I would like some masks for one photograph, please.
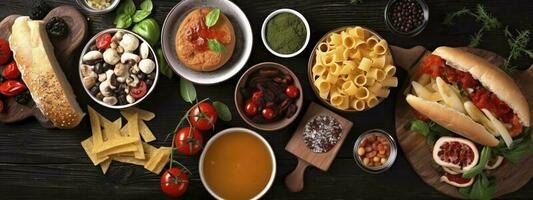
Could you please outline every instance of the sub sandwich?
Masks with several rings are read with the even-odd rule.
[[[47,35],[44,22],[39,20],[31,20],[29,17],[25,16],[16,19],[12,27],[12,33],[9,39],[10,45],[12,51],[23,81],[27,86],[36,105],[47,119],[51,122],[53,126],[62,129],[74,128],[79,124],[84,115],[76,99],[71,87],[62,70],[55,56],[53,47]]]
[[[512,144],[513,138],[521,134],[525,127],[530,127],[530,114],[527,101],[514,81],[502,70],[479,57],[457,48],[445,47],[438,47],[433,53],[422,60],[419,70],[411,83],[413,93],[407,95],[406,100],[416,111],[449,130],[454,132],[479,144],[493,147],[498,145],[500,136],[508,147]]]

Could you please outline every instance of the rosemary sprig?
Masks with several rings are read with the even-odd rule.
[[[521,30],[515,30],[516,34],[511,33],[511,32],[507,26],[504,31],[506,38],[507,36],[507,41],[510,48],[510,52],[507,58],[501,68],[507,72],[511,72],[519,68],[511,64],[511,62],[517,59],[522,56],[526,55],[530,58],[533,58],[533,52],[531,49],[527,49],[528,44],[530,40],[530,30],[519,31]]]
[[[454,19],[460,16],[469,15],[475,18],[477,22],[481,22],[482,26],[475,34],[470,36],[471,39],[468,46],[471,47],[478,47],[481,42],[485,31],[490,31],[490,30],[499,28],[502,26],[498,19],[488,12],[484,6],[480,4],[478,4],[474,13],[471,9],[463,8],[462,9],[452,13],[447,14],[442,24],[449,25],[454,25]]]

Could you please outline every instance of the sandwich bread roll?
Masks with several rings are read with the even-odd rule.
[[[76,100],[73,91],[62,70],[55,56],[53,47],[47,35],[44,22],[37,20],[31,20],[27,15],[16,19],[12,27],[12,33],[9,39],[11,50],[12,50],[23,80],[27,86],[36,105],[47,119],[48,118],[55,127],[62,129],[67,129],[76,127],[82,119],[84,114]]]

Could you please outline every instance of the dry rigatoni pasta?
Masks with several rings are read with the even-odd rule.
[[[344,110],[351,110],[361,111],[376,106],[382,98],[386,98],[389,95],[391,87],[397,87],[399,80],[395,77],[396,71],[387,41],[383,40],[368,30],[361,27],[351,27],[342,31],[328,35],[324,41],[318,44],[315,54],[313,66],[311,70],[312,76],[314,80],[314,86],[318,91],[320,97],[328,102],[335,107]]]

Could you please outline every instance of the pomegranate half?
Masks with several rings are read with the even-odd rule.
[[[479,158],[479,153],[475,145],[470,141],[466,139],[453,137],[440,137],[436,142],[433,148],[433,158],[437,164],[441,166],[451,168],[456,170],[453,171],[458,171],[463,172],[468,170],[475,166],[478,162]]]

